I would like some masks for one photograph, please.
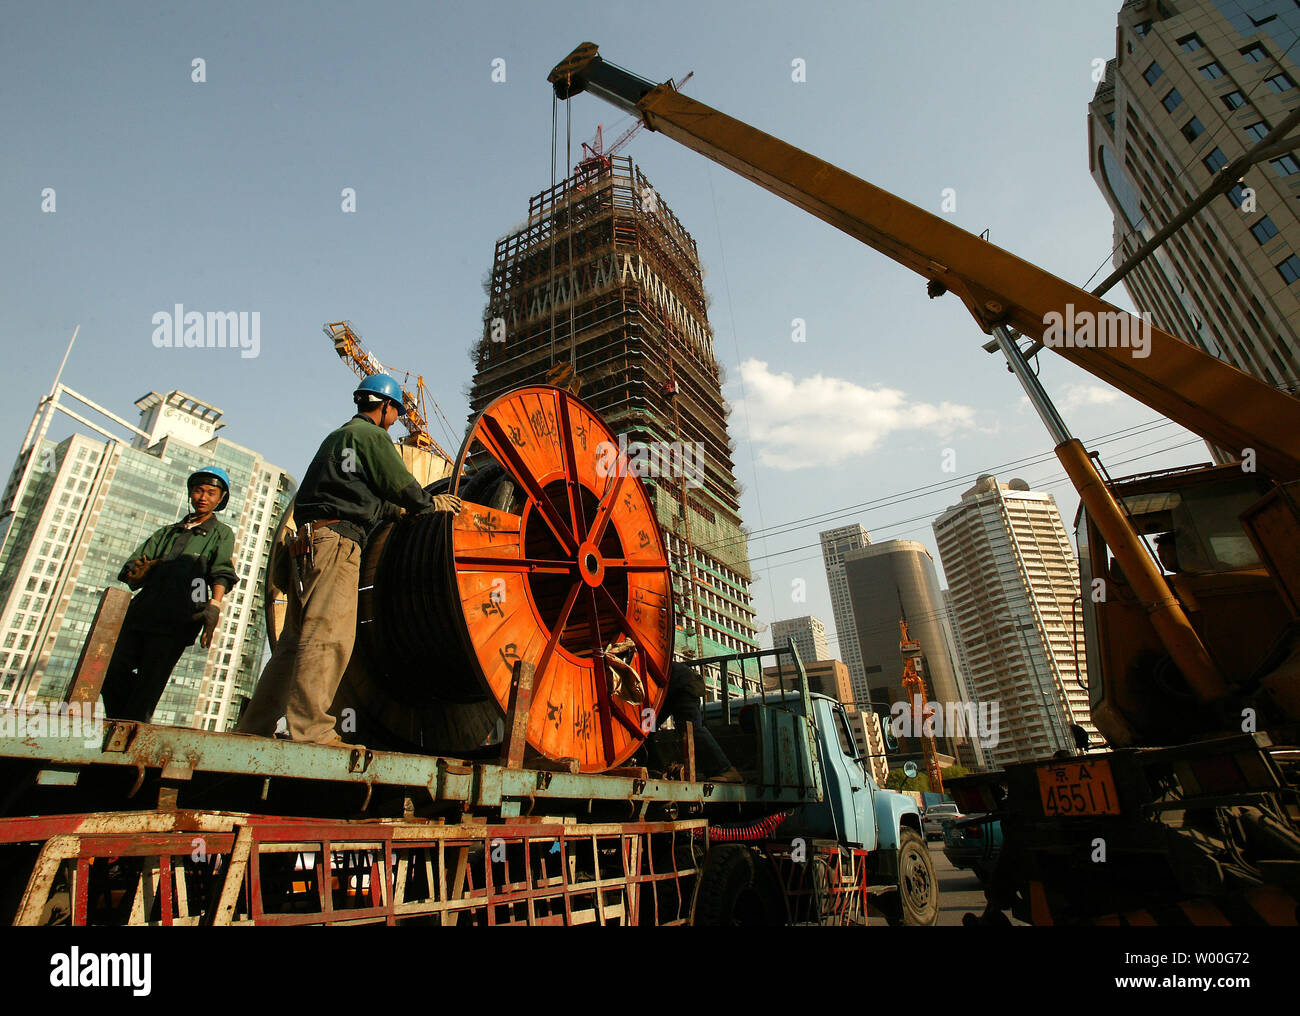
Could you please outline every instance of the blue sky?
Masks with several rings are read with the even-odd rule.
[[[1094,59],[1113,57],[1118,0],[874,3],[604,3],[151,4],[10,6],[0,38],[0,269],[9,396],[0,408],[0,455],[7,465],[76,325],[82,328],[64,382],[131,419],[133,401],[146,391],[180,388],[226,410],[226,435],[300,476],[324,433],[348,417],[353,379],[320,332],[323,322],[349,318],[384,362],[421,372],[459,439],[494,243],[526,217],[528,197],[549,184],[551,97],[545,73],[580,41],[596,41],[607,59],[659,81],[694,71],[689,94],[938,213],[945,187],[957,192],[953,221],[1080,285],[1109,259],[1112,218],[1088,174],[1086,120]],[[733,419],[760,621],[812,612],[834,627],[816,541],[818,529],[860,520],[876,538],[934,539],[928,524],[985,470],[1054,491],[1069,523],[1077,501],[1053,460],[1004,470],[1001,464],[1051,455],[1050,441],[957,299],[927,300],[922,280],[778,198],[645,130],[628,150],[699,244]],[[1155,414],[1044,353],[1041,374],[1076,434],[1085,440],[1156,420]],[[180,303],[188,310],[259,311],[261,353],[153,347],[153,316]],[[1170,423],[1098,446],[1117,474],[1206,458],[1187,433]],[[589,95],[571,102],[573,150],[602,122],[608,134],[631,122]],[[936,484],[948,487],[902,502],[895,495]],[[356,189],[356,212],[341,211],[343,188]],[[808,601],[791,601],[794,580],[807,580]],[[806,342],[791,341],[793,319],[806,322]],[[55,189],[56,211],[41,211],[44,189]],[[793,60],[806,62],[806,82],[792,81]],[[206,81],[191,81],[193,60],[204,60]],[[943,472],[944,450],[952,449],[957,473]],[[505,82],[491,80],[496,59],[505,60]],[[828,521],[790,528],[821,512]]]

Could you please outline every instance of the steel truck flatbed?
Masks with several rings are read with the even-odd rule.
[[[932,923],[937,914],[936,887],[912,800],[876,786],[863,766],[839,702],[810,691],[794,647],[697,662],[705,667],[789,653],[797,690],[768,691],[705,706],[704,723],[721,739],[745,783],[663,778],[639,766],[583,775],[574,764],[525,755],[514,709],[506,718],[506,740],[482,758],[449,758],[345,745],[327,746],[108,719],[84,729],[51,716],[42,724],[19,712],[0,710],[0,913],[18,924],[85,924],[560,923],[866,923],[869,897],[898,923]],[[647,742],[647,764],[674,775],[694,773],[692,730],[654,732]],[[529,670],[521,664],[515,675],[526,686]]]
[[[587,774],[510,767],[497,763],[371,750],[352,746],[328,747],[235,734],[107,720],[100,744],[78,736],[0,738],[0,780],[5,788],[3,816],[26,800],[39,813],[149,808],[171,795],[171,807],[245,806],[239,810],[260,810],[274,799],[277,813],[337,817],[395,814],[439,814],[492,811],[509,818],[578,804],[585,815],[616,809],[622,819],[642,816],[651,806],[678,810],[729,807],[736,812],[794,806],[821,799],[819,781],[781,786],[654,779],[647,775]]]

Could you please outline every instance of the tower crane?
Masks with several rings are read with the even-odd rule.
[[[335,351],[354,372],[363,379],[378,373],[406,374],[406,381],[401,388],[406,412],[401,419],[409,434],[400,443],[433,452],[451,462],[452,457],[434,440],[428,430],[426,404],[433,401],[428,396],[422,376],[417,375],[414,395],[409,388],[410,372],[387,367],[365,348],[358,334],[348,320],[324,324],[323,330],[333,343]],[[433,407],[442,415],[435,402]]]
[[[943,782],[933,735],[925,726],[930,714],[928,694],[921,672],[920,660],[922,653],[920,643],[912,639],[905,619],[900,619],[900,649],[903,659],[903,675],[901,683],[905,695],[911,706],[913,729],[921,743],[923,756],[932,792],[943,793]]]

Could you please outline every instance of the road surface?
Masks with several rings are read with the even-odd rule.
[[[933,865],[940,887],[940,911],[937,925],[942,926],[961,926],[964,913],[981,914],[987,904],[980,881],[968,870],[954,868],[943,853],[943,843],[935,841],[928,844]],[[1012,919],[1011,924],[1023,926],[1022,922]]]

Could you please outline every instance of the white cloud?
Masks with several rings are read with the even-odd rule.
[[[733,426],[742,427],[747,424],[760,464],[783,470],[836,465],[871,452],[897,431],[926,430],[943,436],[956,429],[974,427],[975,411],[972,407],[946,402],[937,405],[913,400],[902,390],[883,387],[867,388],[845,380],[819,374],[797,381],[792,374],[771,372],[766,362],[750,359],[739,365],[746,398],[734,400]]]
[[[1097,384],[1076,383],[1066,385],[1059,404],[1066,410],[1073,410],[1110,404],[1119,400],[1120,394],[1112,388]]]

